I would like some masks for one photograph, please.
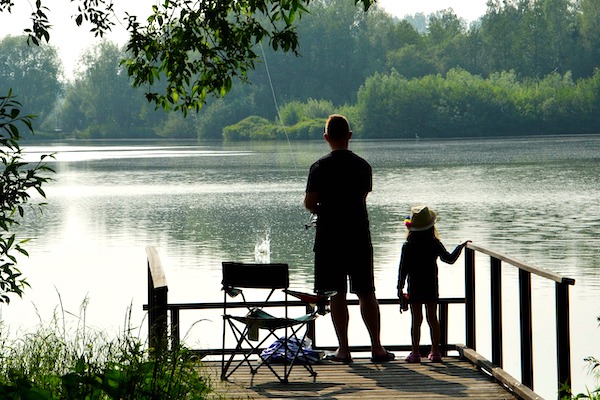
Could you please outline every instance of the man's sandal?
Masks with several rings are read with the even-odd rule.
[[[373,356],[371,357],[371,361],[375,363],[387,362],[391,361],[395,359],[395,354],[388,351],[385,351],[387,352],[383,355]]]

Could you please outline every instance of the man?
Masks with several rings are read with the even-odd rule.
[[[337,293],[331,300],[331,314],[339,345],[338,349],[328,358],[332,361],[351,362],[352,358],[348,341],[348,328],[349,318],[347,302],[347,282],[350,278],[350,291],[358,296],[361,314],[370,336],[372,357],[372,362],[383,362],[393,360],[394,356],[380,344],[380,315],[378,302],[375,296],[373,269],[373,254],[366,203],[366,198],[372,187],[372,168],[365,160],[348,150],[349,141],[352,135],[347,119],[340,115],[331,115],[326,122],[324,137],[332,151],[314,163],[310,169],[304,202],[306,208],[317,215],[316,235],[314,244],[315,260],[315,292],[336,291]]]

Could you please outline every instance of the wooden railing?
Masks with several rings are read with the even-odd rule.
[[[532,266],[469,242],[465,252],[465,298],[441,298],[439,302],[439,315],[441,334],[441,349],[443,353],[454,350],[467,357],[491,374],[495,376],[497,367],[502,368],[503,360],[501,277],[502,261],[519,269],[520,346],[521,350],[521,382],[508,383],[513,389],[521,384],[527,386],[521,391],[527,395],[521,398],[537,398],[533,395],[533,363],[531,281],[531,274],[554,281],[556,285],[556,316],[558,387],[559,399],[566,395],[571,384],[569,309],[569,286],[574,285],[575,281],[546,270]],[[223,302],[195,303],[168,303],[166,279],[156,249],[149,245],[146,250],[148,257],[148,303],[143,309],[149,311],[149,343],[151,348],[162,349],[177,347],[180,342],[180,313],[185,310],[214,310],[223,308]],[[491,347],[492,359],[490,363],[478,355],[472,356],[476,347],[475,251],[490,256],[491,328]],[[465,329],[466,351],[464,345],[448,343],[449,304],[465,304]],[[234,349],[219,349],[197,349],[199,356],[230,354]],[[335,350],[335,347],[318,346],[314,321],[308,327],[314,348],[325,350]],[[386,343],[386,348],[395,351],[411,351],[411,344],[394,344],[390,345]],[[314,311],[311,306],[299,301],[288,301],[288,307],[305,307],[307,312]],[[392,299],[379,299],[380,306],[399,305],[398,298]],[[352,352],[370,352],[370,345],[351,346]],[[228,304],[228,308],[245,308],[253,304]],[[348,299],[349,306],[358,305],[358,300]],[[284,302],[272,302],[272,306],[281,307]]]
[[[165,274],[157,250],[152,246],[147,246],[146,249],[148,269],[148,305],[144,307],[148,312],[148,333],[149,347],[152,349],[163,350],[167,345],[168,340],[167,331],[168,288]],[[171,321],[171,327],[173,327],[173,321]]]
[[[490,256],[491,333],[491,350],[492,364],[503,368],[502,304],[501,292],[502,284],[502,262],[518,269],[519,305],[520,337],[521,383],[534,390],[533,373],[533,326],[532,322],[531,279],[532,274],[551,281],[555,282],[556,333],[557,357],[558,398],[569,395],[571,384],[570,326],[569,307],[569,286],[574,285],[576,281],[544,269],[538,268],[469,242],[465,252],[465,286],[466,308],[466,346],[476,351],[476,338],[475,265],[475,253],[479,252]]]
[[[165,275],[156,248],[149,246],[145,249],[148,256],[148,304],[142,308],[149,311],[148,326],[148,340],[151,348],[163,350],[169,348],[176,348],[180,343],[181,338],[180,327],[180,315],[182,311],[199,310],[223,310],[223,302],[181,303],[169,303],[167,295],[168,291]],[[459,344],[448,344],[449,304],[465,304],[465,298],[439,298],[440,348],[444,356],[449,351],[458,349]],[[319,346],[315,326],[315,320],[307,324],[308,328],[307,336],[311,339],[313,346],[321,350],[335,350],[335,347],[327,346]],[[202,356],[228,354],[232,353],[235,349],[207,349],[196,350]],[[310,305],[300,301],[287,301],[288,307],[304,307],[307,313],[313,312],[314,308]],[[404,351],[411,350],[411,344],[385,344],[389,350]],[[381,306],[399,306],[399,299],[377,299]],[[264,304],[247,302],[242,304],[228,303],[228,308],[245,308]],[[351,346],[351,352],[370,352],[370,346],[365,345],[361,346]],[[281,301],[270,301],[270,307],[282,307],[285,303]],[[357,299],[348,299],[348,306],[354,306],[359,304]]]

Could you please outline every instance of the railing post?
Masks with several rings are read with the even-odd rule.
[[[307,323],[307,331],[306,335],[311,341],[313,347],[316,347],[316,329],[315,320],[313,320]],[[307,303],[305,309],[306,307],[306,314],[311,314],[315,311],[315,307]]]
[[[170,313],[171,317],[170,319],[171,327],[170,331],[171,333],[171,350],[177,350],[180,345],[180,308],[173,308]]]
[[[533,361],[532,338],[532,314],[531,291],[531,272],[519,268],[520,321],[521,367],[521,382],[528,387],[533,390]]]
[[[492,340],[492,363],[500,367],[503,367],[503,348],[502,325],[502,310],[501,289],[502,285],[501,274],[501,260],[491,256],[491,318]]]
[[[475,307],[475,251],[467,247],[465,250],[465,303],[466,339],[466,346],[474,350],[476,349]]]
[[[570,322],[569,311],[569,291],[568,284],[563,282],[556,282],[556,303],[556,328],[557,340],[558,396],[559,399],[566,397],[570,398],[571,377],[570,348],[570,331],[569,326]]]
[[[439,304],[439,314],[440,336],[440,344],[441,352],[443,356],[447,356],[448,340],[448,303],[444,302]]]
[[[159,352],[165,350],[166,350],[167,334],[167,287],[165,286],[155,288],[153,282],[151,273],[149,268],[148,273],[148,286],[149,322],[149,347]]]
[[[148,273],[148,342],[149,346],[154,352],[159,354],[167,349],[168,334],[167,329],[168,322],[167,315],[168,310],[167,306],[168,302],[167,297],[168,288],[158,253],[153,246],[146,246]]]

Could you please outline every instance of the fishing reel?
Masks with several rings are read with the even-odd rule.
[[[312,227],[316,228],[317,222],[317,214],[311,213],[308,220],[305,224],[305,229],[314,228]]]

